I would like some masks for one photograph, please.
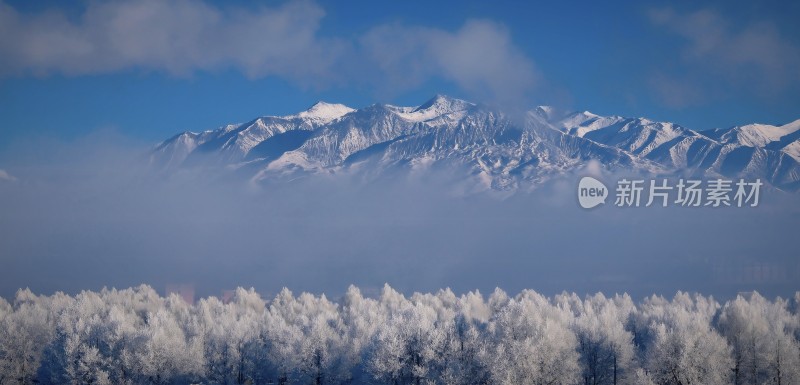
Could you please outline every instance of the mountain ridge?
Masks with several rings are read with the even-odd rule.
[[[414,172],[440,166],[457,166],[464,170],[463,177],[486,189],[514,190],[524,186],[534,188],[538,183],[596,160],[609,170],[629,170],[660,175],[675,174],[761,178],[776,188],[794,191],[800,189],[800,120],[778,126],[754,124],[702,131],[696,131],[674,123],[618,116],[600,116],[587,111],[560,114],[553,107],[539,106],[528,111],[522,119],[512,119],[501,111],[445,95],[437,95],[419,106],[405,107],[377,103],[357,110],[340,104],[317,102],[306,110],[293,115],[260,117],[245,123],[222,126],[215,130],[180,133],[155,146],[150,155],[150,164],[165,170],[202,165],[249,171],[246,177],[255,182],[323,173],[365,172],[376,175],[388,170],[403,169]]]

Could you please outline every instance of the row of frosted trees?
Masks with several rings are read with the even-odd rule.
[[[386,285],[378,299],[365,297],[354,286],[337,302],[305,293],[295,297],[286,289],[268,302],[252,290],[238,289],[230,304],[212,297],[191,305],[176,296],[163,298],[147,285],[125,290],[85,291],[74,297],[63,294],[37,296],[25,289],[18,292],[12,304],[0,298],[0,384],[387,384],[398,385],[411,384],[682,384],[800,384],[800,317],[797,310],[800,292],[791,300],[770,301],[755,293],[721,304],[709,297],[679,293],[671,300],[653,296],[636,305],[627,294],[608,298],[600,294],[583,298],[567,293],[548,298],[529,290],[512,297],[498,289],[486,299],[476,291],[458,297],[449,290],[406,297]]]

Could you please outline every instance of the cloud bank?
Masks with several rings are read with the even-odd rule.
[[[500,103],[507,106],[518,101],[526,101],[538,84],[539,76],[533,63],[512,41],[509,33],[503,25],[483,20],[468,20],[461,28],[453,32],[436,29],[395,24],[375,27],[360,39],[360,45],[369,62],[375,63],[377,68],[388,81],[386,85],[394,89],[412,89],[435,75],[449,80],[473,95],[482,95],[484,100]]]
[[[252,77],[274,75],[292,78],[328,76],[330,65],[341,51],[339,41],[318,36],[319,23],[325,13],[318,5],[309,1],[293,1],[275,8],[259,7],[248,9],[229,7],[221,9],[201,1],[180,0],[170,1],[137,0],[131,1],[90,2],[78,19],[70,18],[62,11],[53,9],[37,14],[21,14],[9,5],[0,4],[0,51],[4,58],[0,63],[0,72],[6,75],[30,73],[41,76],[55,73],[67,75],[85,75],[127,70],[134,68],[164,72],[173,75],[186,76],[195,71],[234,68]]]
[[[354,283],[368,291],[380,289],[386,282],[408,293],[450,287],[457,292],[477,289],[489,293],[496,287],[515,292],[527,287],[551,295],[566,290],[580,293],[627,292],[636,297],[657,293],[671,295],[677,290],[698,291],[726,297],[754,289],[771,296],[796,292],[800,271],[793,240],[800,218],[796,196],[764,195],[761,206],[752,209],[666,208],[619,209],[607,205],[590,210],[579,208],[575,191],[581,175],[568,175],[531,193],[519,193],[501,200],[489,194],[455,195],[451,189],[460,169],[413,176],[402,174],[366,183],[330,176],[254,186],[235,179],[178,173],[166,178],[148,173],[142,149],[123,136],[105,133],[66,143],[18,145],[13,160],[3,166],[19,179],[14,183],[0,183],[0,296],[9,297],[21,286],[45,293],[149,284],[163,292],[168,283],[192,284],[202,297],[239,286],[252,286],[272,295],[285,286],[296,291],[325,292],[334,297]],[[597,174],[596,164],[584,171]]]
[[[359,36],[346,38],[324,35],[319,28],[326,11],[313,1],[301,0],[290,1],[278,6],[245,8],[226,5],[218,6],[199,0],[133,0],[129,1],[90,2],[78,17],[70,17],[62,10],[54,9],[34,14],[23,14],[7,4],[0,4],[0,76],[55,75],[77,76],[132,70],[154,71],[176,76],[189,76],[199,71],[237,70],[252,78],[275,76],[291,79],[304,86],[325,87],[334,84],[365,84],[381,92],[389,90],[407,90],[435,77],[450,81],[478,99],[504,102],[528,95],[538,83],[534,64],[514,43],[504,25],[485,20],[469,20],[455,31],[398,24],[376,25]]]

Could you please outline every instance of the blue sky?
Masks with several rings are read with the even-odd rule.
[[[231,2],[134,0],[121,2],[0,1],[0,151],[21,141],[37,140],[42,137],[71,140],[99,130],[115,130],[142,142],[157,142],[183,130],[203,130],[260,116],[294,113],[321,99],[361,107],[377,102],[416,106],[437,93],[514,107],[550,104],[572,109],[673,121],[697,130],[756,122],[782,124],[800,117],[800,2],[621,2],[611,5],[594,2],[558,2],[521,5],[517,2],[447,1],[436,2],[308,1]]]

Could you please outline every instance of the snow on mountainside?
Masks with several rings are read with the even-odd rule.
[[[671,173],[758,177],[782,189],[800,190],[800,120],[782,126],[752,125],[697,132],[670,122],[655,122],[644,118],[604,117],[586,111],[564,114],[551,107],[540,106],[528,112],[523,119],[511,119],[500,111],[442,95],[438,95],[420,106],[404,107],[378,104],[359,109],[321,102],[298,114],[280,117],[265,116],[243,124],[225,126],[200,133],[184,132],[158,145],[151,154],[151,163],[167,170],[179,167],[222,166],[254,181],[268,181],[319,173],[359,173],[376,177],[393,170],[412,172],[455,167],[460,169],[464,179],[480,189],[512,190],[525,186],[532,186],[555,175],[575,169],[591,160],[598,160],[608,169],[664,174]]]
[[[736,143],[750,147],[764,147],[783,138],[796,132],[800,129],[800,119],[791,123],[781,126],[777,126],[762,124],[752,124],[724,129],[716,129],[707,131],[706,134],[723,143]]]
[[[475,106],[474,104],[458,99],[451,98],[441,95],[437,95],[432,99],[419,107],[404,107],[388,106],[394,108],[397,114],[408,121],[420,122],[442,117],[447,117],[455,114],[459,116]]]
[[[356,110],[341,104],[331,104],[320,101],[316,103],[307,110],[295,115],[284,117],[288,119],[298,118],[303,119],[308,119],[320,124],[326,124]]]
[[[785,153],[793,158],[798,161],[800,161],[800,140],[797,140],[785,146],[781,151]]]

